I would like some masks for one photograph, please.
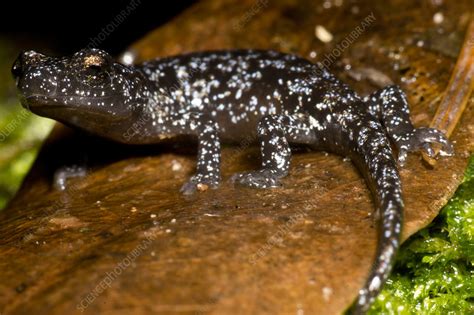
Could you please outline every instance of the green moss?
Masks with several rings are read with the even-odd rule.
[[[441,211],[439,216],[426,228],[414,235],[401,247],[393,273],[369,314],[474,314],[474,178],[474,156],[472,156],[463,182],[454,196]]]
[[[0,37],[0,151],[0,209],[2,209],[17,190],[23,178],[29,169],[43,140],[51,129],[53,122],[49,120],[33,115],[21,107],[17,99],[14,81],[11,77],[10,70],[11,65],[15,57],[16,50],[11,48],[13,44],[4,42]]]
[[[37,117],[23,110],[19,104],[13,107],[0,104],[1,109],[0,114],[0,149],[0,209],[2,209],[17,190],[23,178],[28,171],[32,163],[43,140],[49,132],[52,126],[52,121]],[[8,114],[5,108],[9,109]]]

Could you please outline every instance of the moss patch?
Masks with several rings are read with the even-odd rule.
[[[417,233],[404,243],[398,256],[394,271],[371,310],[368,314],[474,314],[474,178],[474,156],[472,156],[463,182],[454,196],[441,211],[439,216],[426,228]]]
[[[13,80],[10,73],[10,69],[16,56],[17,50],[11,48],[13,43],[5,42],[0,37],[0,151],[0,209],[2,209],[17,190],[23,178],[28,171],[33,161],[42,142],[52,128],[53,121],[36,116],[21,107],[16,96],[16,91]]]

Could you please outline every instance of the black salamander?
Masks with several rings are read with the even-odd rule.
[[[399,164],[404,164],[408,152],[422,150],[433,157],[432,143],[440,143],[446,156],[452,154],[453,148],[441,131],[429,128],[415,128],[410,121],[406,94],[397,86],[389,86],[365,98],[361,97],[321,66],[296,56],[272,51],[243,50],[202,52],[187,54],[154,60],[130,67],[116,62],[105,52],[94,48],[78,52],[70,57],[48,57],[33,51],[21,53],[12,69],[23,105],[35,113],[112,140],[128,143],[147,144],[158,142],[164,138],[177,135],[194,135],[198,141],[198,153],[196,173],[180,190],[185,194],[192,194],[202,186],[214,188],[220,184],[221,141],[238,142],[254,136],[261,148],[261,166],[258,170],[235,174],[231,180],[237,184],[257,188],[279,187],[279,180],[289,174],[291,153],[290,144],[299,144],[349,157],[361,171],[373,193],[381,226],[376,259],[366,283],[360,291],[352,310],[355,315],[365,313],[381,289],[391,270],[395,254],[399,247],[402,222],[403,202],[400,178],[391,143],[397,148]]]

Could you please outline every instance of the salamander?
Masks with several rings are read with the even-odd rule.
[[[31,50],[21,53],[12,68],[22,105],[34,113],[118,142],[138,144],[151,144],[176,135],[194,136],[198,142],[197,165],[195,174],[180,188],[183,194],[193,194],[201,187],[216,188],[221,181],[221,143],[242,141],[253,137],[261,150],[261,165],[259,169],[236,174],[230,178],[235,184],[256,188],[280,187],[280,180],[290,172],[291,144],[306,145],[311,148],[350,157],[365,179],[373,194],[381,229],[378,239],[378,247],[372,269],[352,308],[354,315],[366,312],[380,291],[391,270],[400,241],[404,205],[398,166],[404,164],[409,151],[423,151],[433,157],[432,143],[440,144],[442,154],[451,155],[454,148],[441,131],[425,127],[415,128],[410,120],[407,98],[401,88],[395,85],[388,86],[365,97],[360,96],[321,65],[292,54],[261,50],[231,50],[198,52],[156,59],[135,65],[125,65],[116,61],[107,53],[98,49],[86,49],[66,57],[49,57]],[[396,159],[392,145],[398,154]]]

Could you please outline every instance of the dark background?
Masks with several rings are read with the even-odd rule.
[[[41,49],[61,54],[70,54],[85,47],[90,41],[100,33],[102,28],[112,21],[124,9],[130,4],[132,0],[101,1],[97,0],[65,1],[20,1],[6,1],[1,4],[2,18],[0,22],[0,36],[12,40],[20,46],[30,49]],[[129,45],[155,28],[165,23],[194,3],[197,0],[175,0],[171,1],[135,0],[136,8],[97,48],[104,49],[115,55],[119,54]]]

